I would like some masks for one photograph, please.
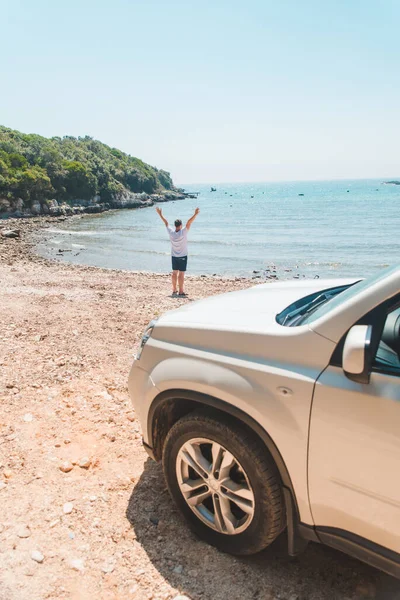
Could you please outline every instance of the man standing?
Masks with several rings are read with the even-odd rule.
[[[187,259],[188,255],[187,246],[187,234],[193,222],[199,213],[200,212],[199,208],[196,208],[194,215],[187,221],[186,226],[182,228],[182,221],[178,219],[174,221],[175,230],[172,229],[163,215],[161,208],[157,207],[156,210],[162,220],[167,228],[171,243],[172,269],[172,291],[173,295],[177,295],[177,285],[179,288],[179,296],[186,296],[184,289],[184,278],[187,266]]]

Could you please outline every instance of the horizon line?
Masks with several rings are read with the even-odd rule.
[[[297,179],[290,179],[286,180],[282,179],[270,180],[253,180],[217,181],[189,182],[179,182],[174,184],[175,186],[190,185],[192,186],[197,185],[220,185],[243,184],[258,184],[281,183],[310,183],[317,182],[346,181],[350,182],[363,181],[379,181],[381,185],[388,183],[382,180],[395,180],[400,181],[400,176],[394,177],[387,176],[385,177],[377,177],[369,178],[365,177],[347,178],[335,178]]]

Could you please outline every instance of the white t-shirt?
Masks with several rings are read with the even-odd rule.
[[[187,256],[188,252],[187,247],[187,228],[185,227],[178,231],[176,231],[169,226],[167,228],[169,235],[171,243],[171,253],[173,257],[183,257]]]

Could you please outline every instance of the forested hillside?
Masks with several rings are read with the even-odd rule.
[[[47,138],[34,134],[26,134],[0,126],[0,211],[18,199],[22,199],[25,207],[29,207],[34,203],[42,204],[51,199],[55,199],[58,203],[69,202],[77,199],[89,200],[96,196],[100,202],[112,204],[122,196],[143,192],[150,194],[173,189],[173,184],[169,173],[151,166],[119,150],[108,146],[87,136],[75,138],[70,136]]]

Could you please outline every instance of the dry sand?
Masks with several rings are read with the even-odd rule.
[[[285,600],[352,600],[366,598],[385,600],[400,598],[399,582],[343,554],[312,543],[303,555],[293,560],[286,557],[284,537],[260,555],[244,559],[224,555],[195,538],[177,512],[166,491],[160,466],[150,461],[141,446],[141,432],[127,393],[127,379],[133,352],[146,324],[156,315],[191,300],[251,285],[250,281],[207,278],[188,278],[189,300],[171,298],[169,276],[139,274],[60,264],[39,258],[32,253],[30,233],[37,228],[55,224],[56,219],[32,219],[28,221],[0,222],[0,229],[20,228],[21,238],[0,240],[0,600],[78,599],[83,600],[173,599],[181,593],[194,600],[280,599]]]

